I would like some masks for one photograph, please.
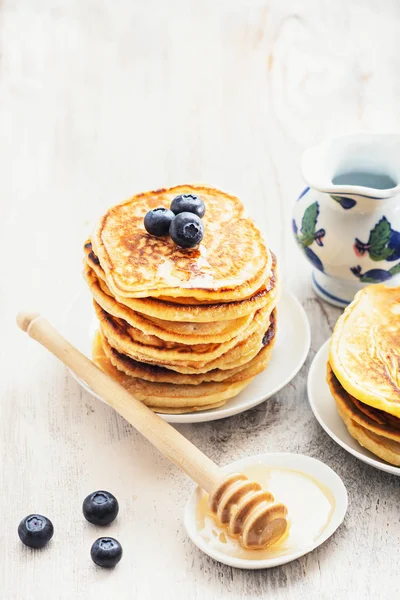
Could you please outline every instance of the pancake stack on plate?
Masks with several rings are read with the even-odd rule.
[[[354,300],[346,309],[337,322],[331,341],[327,377],[328,383],[336,402],[339,413],[351,435],[364,447],[385,461],[400,467],[400,288],[393,288],[380,284],[369,286],[357,293]]]
[[[276,332],[276,305],[278,297],[278,284],[275,257],[266,247],[260,233],[252,221],[245,216],[243,206],[237,198],[215,189],[198,186],[179,186],[173,188],[140,194],[111,208],[101,219],[89,241],[85,245],[85,277],[93,297],[95,310],[100,326],[94,342],[93,353],[95,362],[141,400],[158,412],[173,413],[196,411],[219,407],[246,387],[254,377],[266,367],[270,359]],[[199,195],[206,205],[203,241],[196,248],[184,249],[176,245],[169,236],[155,237],[146,232],[143,218],[149,210],[159,207],[169,208],[174,196],[189,193]]]

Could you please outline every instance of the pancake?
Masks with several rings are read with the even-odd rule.
[[[231,320],[208,323],[178,322],[148,317],[141,314],[116,301],[112,296],[104,292],[94,271],[87,268],[85,272],[85,277],[93,297],[99,306],[110,315],[124,320],[132,327],[149,336],[151,335],[168,342],[177,342],[183,344],[201,344],[220,343],[229,341],[244,331],[250,324],[254,317],[254,313]]]
[[[98,259],[93,252],[91,242],[86,242],[85,247],[87,267],[85,264],[85,278],[90,272],[90,268],[98,278],[98,283],[104,293],[115,298],[115,300],[133,310],[149,317],[172,321],[183,322],[209,323],[235,319],[253,313],[264,306],[276,304],[279,294],[279,286],[277,278],[276,258],[272,253],[272,269],[269,277],[256,292],[250,297],[240,301],[224,303],[220,302],[206,304],[191,298],[187,298],[187,304],[178,304],[179,299],[141,298],[126,298],[112,294],[105,281],[105,276],[100,266]]]
[[[341,415],[353,421],[361,427],[381,437],[389,439],[400,443],[400,419],[381,410],[366,405],[359,401],[347,392],[340,383],[333,372],[331,367],[328,363],[327,372],[327,381],[333,396],[336,402]]]
[[[224,302],[241,300],[249,297],[258,291],[270,274],[272,265],[272,256],[266,247],[260,233],[252,221],[245,216],[243,206],[238,198],[208,187],[184,185],[140,194],[109,209],[100,220],[91,237],[92,248],[104,272],[108,287],[115,298],[180,297],[191,297],[209,302],[220,300]],[[160,238],[149,235],[144,228],[143,219],[148,210],[161,206],[168,207],[175,196],[183,193],[199,194],[206,206],[203,240],[197,248],[183,249],[176,245],[168,236]]]
[[[180,385],[150,382],[124,374],[111,364],[103,349],[100,336],[96,336],[94,341],[93,354],[94,361],[100,368],[111,376],[130,392],[137,399],[150,406],[156,411],[161,410],[170,412],[170,409],[179,409],[185,412],[192,410],[203,410],[220,405],[230,398],[236,395],[250,383],[251,378],[236,382],[204,383],[195,386],[189,385]]]
[[[362,446],[378,457],[392,465],[400,466],[400,424],[400,420],[377,409],[372,408],[359,402],[352,396],[348,394],[334,374],[329,364],[328,365],[327,380],[332,394],[336,402],[338,411],[350,435]],[[393,423],[392,420],[399,421],[399,423]]]
[[[361,445],[372,453],[390,464],[396,466],[400,466],[400,443],[376,434],[364,428],[351,419],[346,414],[342,414],[339,408],[339,412],[351,436],[358,441]]]
[[[215,369],[205,373],[201,373],[185,375],[160,366],[143,363],[136,361],[128,356],[119,352],[110,346],[106,338],[99,333],[103,350],[112,364],[121,371],[130,376],[154,382],[194,385],[201,383],[213,381],[218,382],[226,380],[232,382],[253,377],[265,369],[271,358],[272,352],[276,337],[276,323],[275,312],[271,316],[271,324],[263,339],[263,345],[255,357],[247,363],[236,368],[224,370],[219,369]]]
[[[214,368],[229,368],[240,365],[230,363],[239,360],[243,364],[255,356],[261,348],[263,335],[268,328],[271,313],[268,308],[260,309],[255,315],[248,329],[232,340],[219,344],[210,344],[191,346],[176,344],[172,348],[170,343],[162,342],[156,345],[154,339],[148,340],[146,344],[136,330],[123,320],[113,317],[107,313],[94,301],[95,311],[100,323],[100,328],[110,345],[121,353],[125,354],[141,362],[160,365],[184,373],[195,373],[208,371]],[[147,336],[153,338],[156,336]]]
[[[222,401],[213,404],[209,404],[203,407],[197,406],[181,408],[171,407],[157,407],[149,406],[153,411],[162,414],[181,414],[199,412],[205,410],[209,410],[221,407],[226,403],[226,401]]]
[[[379,284],[365,287],[357,293],[352,303],[347,307],[335,326],[330,345],[329,363],[335,375],[344,389],[360,402],[400,418],[400,289]]]
[[[329,364],[327,380],[333,396],[337,405],[338,412],[351,436],[362,446],[378,457],[392,465],[400,466],[400,427],[387,424],[384,412],[373,408],[379,415],[375,414],[373,418],[369,417],[358,405],[361,404],[348,394],[334,375]]]
[[[262,335],[255,333],[249,338],[244,340],[224,355],[205,365],[201,366],[198,362],[196,367],[192,365],[195,363],[181,362],[176,361],[165,363],[161,363],[161,361],[151,361],[148,356],[141,355],[135,359],[141,362],[167,368],[182,374],[203,374],[216,369],[227,370],[237,368],[246,364],[256,356],[262,347]]]
[[[94,341],[93,356],[96,363],[140,400],[158,412],[175,414],[217,408],[244,389],[270,362],[276,337],[276,306],[280,290],[275,256],[267,248],[253,222],[245,216],[242,204],[236,197],[205,186],[178,186],[173,188],[140,194],[109,209],[99,222],[85,248],[84,275],[92,295],[95,310],[99,323],[99,331]],[[168,207],[174,197],[182,193],[194,193],[200,196],[206,205],[203,241],[194,249],[182,249],[167,236],[160,238],[147,234],[144,227],[144,217],[148,210],[161,206]]]
[[[227,304],[224,300],[216,298],[211,301],[209,300],[201,300],[197,298],[189,296],[185,297],[173,297],[161,295],[156,299],[168,303],[200,306],[214,304]],[[95,272],[100,281],[100,282],[104,282],[107,288],[106,280],[106,276],[101,266],[98,258],[94,253],[91,242],[87,241],[84,246],[87,266]],[[269,279],[271,278],[273,270],[276,265],[276,259],[273,253],[271,251],[272,263],[271,272],[269,276],[257,292],[262,290],[267,285],[271,288],[269,284]],[[113,294],[118,298],[121,303],[134,300],[147,300],[147,298],[126,298],[117,294]],[[251,294],[242,300],[250,298],[255,294]],[[108,291],[109,295],[113,295],[109,289]],[[236,300],[237,303],[241,301]]]

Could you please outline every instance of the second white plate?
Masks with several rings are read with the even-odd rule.
[[[349,433],[337,410],[335,401],[330,391],[326,378],[326,369],[329,352],[329,346],[330,340],[328,340],[320,349],[316,355],[311,366],[308,378],[308,396],[310,405],[315,417],[328,435],[342,447],[354,456],[364,462],[380,470],[399,476],[400,474],[400,468],[394,466],[387,463],[376,456],[360,445]]]
[[[266,370],[257,376],[245,390],[220,408],[192,413],[180,414],[159,414],[162,418],[171,423],[190,423],[211,421],[235,415],[256,406],[276,393],[292,380],[305,362],[310,346],[310,329],[307,317],[303,308],[296,298],[291,294],[284,291],[278,305],[277,336],[272,358]],[[86,355],[91,357],[92,342],[97,326],[90,293],[85,289],[76,296],[64,319],[62,330],[67,339]],[[85,389],[100,399],[88,386],[73,375]]]

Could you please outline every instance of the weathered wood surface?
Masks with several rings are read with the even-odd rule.
[[[399,479],[367,467],[338,447],[317,425],[306,400],[306,376],[312,357],[331,332],[339,311],[320,302],[311,291],[308,267],[295,248],[290,232],[291,206],[302,187],[298,161],[303,148],[327,135],[362,128],[394,130],[400,123],[400,5],[397,1],[237,0],[226,2],[163,0],[101,2],[94,0],[2,0],[0,11],[1,216],[0,221],[1,398],[0,417],[2,556],[0,563],[1,597],[6,600],[91,598],[244,599],[265,597],[293,600],[397,597],[400,588],[398,566],[400,558]],[[181,514],[191,483],[120,418],[81,389],[58,362],[18,331],[13,320],[19,308],[35,308],[58,322],[81,285],[81,246],[95,218],[109,205],[137,191],[193,180],[208,182],[241,196],[277,254],[286,286],[296,293],[307,310],[312,326],[312,348],[306,365],[291,384],[264,405],[227,420],[178,428],[212,458],[222,464],[244,455],[266,451],[298,451],[322,459],[342,476],[350,494],[350,506],[344,525],[323,547],[298,561],[270,571],[244,572],[220,565],[200,553],[185,536]],[[112,490],[121,501],[120,518],[107,532],[121,540],[126,555],[114,573],[94,568],[89,557],[90,544],[102,532],[84,522],[79,508],[85,495],[98,487]],[[20,544],[16,532],[19,519],[34,510],[52,517],[57,531],[50,548],[34,554]]]

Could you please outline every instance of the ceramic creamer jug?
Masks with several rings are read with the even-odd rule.
[[[371,283],[384,282],[389,285],[400,285],[400,135],[360,133],[333,138],[305,151],[302,161],[302,174],[308,186],[301,193],[295,205],[292,224],[296,241],[313,266],[312,281],[316,293],[329,303],[343,307],[351,301],[358,290]]]

